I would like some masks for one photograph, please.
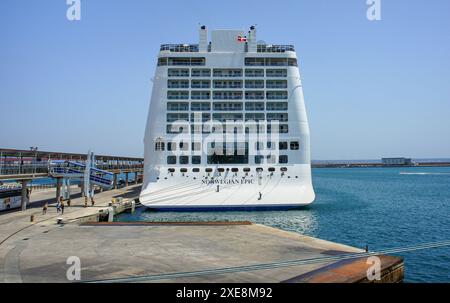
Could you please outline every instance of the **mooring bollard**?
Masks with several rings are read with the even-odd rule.
[[[30,222],[34,222],[34,215],[31,215],[30,218]]]

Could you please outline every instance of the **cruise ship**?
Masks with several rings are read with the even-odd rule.
[[[297,58],[294,46],[269,44],[257,40],[255,25],[248,30],[212,30],[209,36],[206,26],[200,26],[198,44],[162,44],[158,56],[144,141],[144,179],[139,201],[147,207],[158,210],[182,211],[195,210],[238,210],[287,209],[305,206],[313,202],[315,198],[311,177],[310,136]]]

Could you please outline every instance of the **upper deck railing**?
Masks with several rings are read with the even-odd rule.
[[[162,44],[159,51],[180,52],[199,52],[199,44]],[[257,53],[283,53],[289,51],[295,52],[295,49],[293,45],[275,45],[257,44]],[[208,45],[208,52],[211,52],[211,45]],[[246,52],[248,51],[247,42],[245,48]]]

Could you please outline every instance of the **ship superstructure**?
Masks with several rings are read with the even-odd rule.
[[[311,204],[315,198],[311,178],[309,130],[296,52],[292,45],[269,45],[257,42],[256,29],[252,26],[247,33],[241,30],[213,30],[209,41],[206,26],[199,28],[199,44],[162,44],[158,57],[144,142],[145,146],[144,181],[139,201],[146,206],[157,209],[184,210],[195,209],[288,208]]]

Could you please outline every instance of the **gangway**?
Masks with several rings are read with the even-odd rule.
[[[62,160],[54,160],[49,163],[49,172],[52,177],[59,178],[83,178],[85,174],[86,169],[86,165],[78,162]],[[113,185],[114,174],[107,171],[101,170],[97,168],[90,167],[89,178],[91,183],[102,187],[106,189],[112,187]]]

